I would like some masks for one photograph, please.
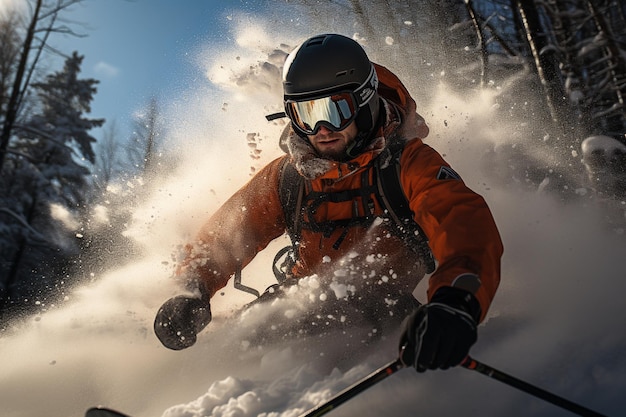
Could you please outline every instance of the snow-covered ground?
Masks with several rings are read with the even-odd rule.
[[[263,115],[280,110],[280,92],[272,66],[280,61],[281,54],[270,54],[278,42],[264,33],[242,33],[234,50],[204,55],[208,82],[200,82],[169,110],[177,122],[169,128],[185,164],[170,175],[138,209],[129,232],[150,255],[102,276],[95,284],[77,289],[63,305],[31,318],[0,338],[0,405],[2,417],[80,417],[89,406],[100,405],[116,408],[135,417],[266,416],[296,416],[396,357],[396,341],[389,337],[370,349],[360,363],[347,369],[332,369],[332,356],[352,353],[329,339],[318,347],[288,342],[260,347],[249,340],[254,326],[266,326],[269,315],[285,307],[277,304],[233,322],[226,319],[229,312],[252,298],[231,288],[213,302],[214,320],[192,348],[177,353],[163,348],[152,333],[152,320],[159,305],[177,290],[169,280],[176,246],[192,236],[203,220],[259,167],[281,153],[276,141],[283,126],[266,122]],[[587,199],[564,204],[546,190],[524,188],[483,169],[486,155],[497,165],[500,148],[510,140],[515,121],[500,118],[493,99],[502,89],[456,96],[442,85],[431,98],[418,98],[419,109],[432,129],[427,142],[442,153],[473,189],[485,196],[500,228],[505,246],[501,287],[484,324],[479,327],[479,340],[471,353],[476,359],[607,415],[622,416],[626,405],[626,306],[626,238],[606,223],[602,207]],[[572,414],[475,372],[457,368],[421,374],[405,369],[332,412],[331,416],[564,416]],[[244,282],[262,291],[272,281],[270,262],[280,241],[244,271]],[[314,302],[324,302],[312,278],[298,291],[315,293]],[[420,285],[415,293],[423,301],[425,289]]]

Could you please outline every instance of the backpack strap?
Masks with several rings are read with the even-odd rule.
[[[285,218],[288,234],[291,241],[290,245],[279,250],[274,259],[273,264],[273,272],[279,284],[281,284],[291,276],[291,269],[297,260],[298,252],[298,248],[301,236],[301,215],[305,184],[304,178],[298,173],[294,165],[290,163],[289,158],[285,157],[280,168],[279,185],[279,197]]]
[[[305,182],[303,177],[297,171],[294,165],[290,163],[289,158],[285,157],[282,164],[279,182],[279,196],[282,208],[285,215],[285,219],[289,235],[294,245],[299,244],[301,228],[300,217],[300,213],[302,210],[302,203],[304,195]]]
[[[387,212],[388,216],[392,219],[398,234],[424,261],[427,273],[432,273],[435,269],[435,260],[428,244],[428,238],[419,224],[415,221],[414,216],[401,184],[400,179],[400,157],[404,148],[403,144],[398,143],[389,148],[392,160],[388,163],[384,163],[386,159],[381,154],[375,166],[374,179],[377,186],[379,202]]]

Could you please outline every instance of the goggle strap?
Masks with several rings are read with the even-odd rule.
[[[267,121],[271,121],[286,117],[288,117],[287,116],[286,112],[282,111],[284,112],[279,112],[270,114],[265,116]]]
[[[372,63],[370,73],[365,82],[358,87],[354,91],[354,95],[356,99],[359,108],[364,107],[374,95],[378,88],[378,79],[377,74]]]

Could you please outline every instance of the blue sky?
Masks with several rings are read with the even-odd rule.
[[[132,116],[134,112],[146,105],[152,96],[164,101],[189,87],[201,70],[193,62],[193,55],[201,45],[229,42],[229,24],[233,12],[256,13],[261,10],[262,2],[235,0],[224,1],[201,0],[85,0],[82,4],[76,5],[64,13],[63,17],[71,22],[71,28],[87,37],[56,36],[49,42],[67,54],[75,50],[83,57],[82,78],[93,78],[100,81],[89,118],[105,118],[107,123],[115,121],[117,130],[124,140],[130,135],[132,128]],[[102,133],[97,130],[91,133],[99,140]]]

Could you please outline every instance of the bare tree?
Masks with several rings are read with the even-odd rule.
[[[49,35],[54,32],[73,33],[66,25],[58,25],[59,14],[73,4],[79,3],[83,0],[51,0],[47,2],[43,0],[30,0],[28,4],[30,8],[30,15],[27,22],[19,54],[14,55],[15,51],[7,51],[10,55],[19,56],[17,62],[12,61],[6,62],[2,65],[15,65],[15,69],[8,71],[13,77],[3,112],[4,115],[0,132],[0,172],[2,169],[15,124],[20,114],[24,98],[30,87],[33,75],[37,68],[43,53],[46,48]]]
[[[543,16],[541,29],[551,40],[541,52],[545,55],[552,54],[558,61],[564,93],[575,116],[567,121],[576,123],[581,131],[581,136],[592,134],[605,134],[624,141],[624,131],[626,127],[626,116],[624,100],[626,93],[626,65],[624,52],[626,43],[626,21],[624,14],[626,7],[623,2],[611,0],[550,0],[538,3],[540,12]]]
[[[152,97],[143,111],[135,117],[135,128],[131,140],[127,146],[127,156],[129,161],[136,170],[142,175],[146,175],[153,174],[156,167],[156,150],[158,146],[161,128],[162,124],[160,118],[159,106],[156,97]]]
[[[10,88],[15,70],[14,64],[17,60],[21,39],[18,33],[19,19],[18,13],[11,9],[5,17],[0,17],[0,114],[4,114],[9,100],[9,96]]]
[[[121,143],[119,139],[119,134],[115,119],[107,124],[103,131],[102,137],[98,142],[96,153],[96,158],[93,177],[93,182],[97,192],[100,194],[106,190],[109,185],[122,171],[122,162],[120,153]]]

